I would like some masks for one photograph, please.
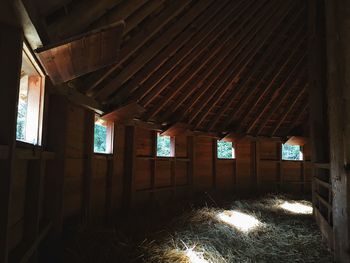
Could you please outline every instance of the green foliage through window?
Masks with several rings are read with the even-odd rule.
[[[302,160],[302,155],[301,151],[300,146],[296,145],[282,144],[282,159],[285,160]]]
[[[101,153],[106,153],[107,141],[107,127],[99,124],[97,123],[95,123],[94,134],[94,152]]]
[[[19,140],[25,140],[25,131],[26,121],[27,109],[27,105],[26,101],[20,100],[19,99],[18,110],[17,120],[16,139]]]
[[[161,136],[158,132],[157,137],[157,156],[160,157],[170,157],[172,156],[171,145],[171,137],[169,136]]]
[[[221,141],[217,141],[217,157],[221,159],[231,159],[235,158],[234,150],[232,142]]]

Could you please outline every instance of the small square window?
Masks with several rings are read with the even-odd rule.
[[[301,146],[297,145],[282,144],[282,160],[303,160],[303,155],[301,150]]]
[[[162,135],[159,133],[157,133],[157,157],[174,157],[175,155],[175,148],[174,137],[163,135]]]
[[[113,136],[114,126],[112,122],[108,122],[97,116],[95,116],[94,135],[94,152],[96,153],[109,154],[113,153]]]
[[[234,147],[232,142],[222,141],[218,140],[217,143],[217,158],[222,159],[234,159],[235,157],[235,152]]]
[[[22,65],[21,69],[19,93],[18,107],[16,131],[16,140],[37,145],[41,145],[42,116],[43,111],[44,91],[44,77],[34,60],[25,44],[24,45],[22,55]]]

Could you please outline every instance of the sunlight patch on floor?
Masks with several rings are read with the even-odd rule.
[[[194,248],[193,248],[185,250],[185,253],[188,259],[189,263],[210,263],[203,257],[203,253],[198,252],[194,251]]]
[[[313,213],[313,209],[312,206],[303,204],[299,202],[295,202],[291,203],[286,201],[279,205],[279,207],[290,212],[297,214],[311,214]]]
[[[219,213],[217,216],[218,219],[226,223],[243,232],[248,232],[252,230],[261,225],[261,223],[258,219],[253,216],[241,212],[235,211],[230,211],[226,210],[226,211]]]

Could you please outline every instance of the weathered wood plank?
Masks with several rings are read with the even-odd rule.
[[[54,84],[60,84],[109,65],[116,63],[119,55],[119,47],[121,43],[123,31],[125,26],[125,22],[117,22],[110,26],[95,30],[58,43],[37,49],[38,56],[45,70]]]
[[[113,66],[94,75],[87,79],[86,82],[90,87],[85,91],[90,95],[94,95],[93,89],[103,82],[108,76],[112,73],[123,63],[127,60],[140,48],[170,21],[176,16],[180,14],[191,2],[190,0],[180,0],[178,1],[171,1],[164,9],[161,13],[146,23],[143,24],[143,28],[124,45],[121,49],[119,62]]]
[[[163,48],[168,44],[187,26],[203,11],[209,6],[212,0],[205,0],[199,2],[188,10],[181,19],[170,27],[158,38],[148,47],[143,50],[141,54],[134,59],[131,63],[127,64],[125,68],[121,69],[123,70],[105,86],[101,90],[97,92],[95,96],[102,101],[106,99],[106,98],[123,84],[134,74],[143,67],[144,63],[145,64]]]

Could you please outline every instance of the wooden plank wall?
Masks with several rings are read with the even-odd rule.
[[[49,134],[59,125],[63,127],[61,131],[63,150],[54,149],[50,142],[57,139],[57,133],[54,137],[48,136],[48,143],[56,153],[56,160],[48,162],[49,169],[43,176],[53,173],[58,181],[50,182],[57,188],[47,188],[51,185],[43,185],[41,192],[63,192],[54,196],[47,195],[40,207],[41,213],[48,213],[46,207],[50,207],[56,198],[62,198],[61,210],[59,203],[57,209],[46,217],[56,220],[55,226],[59,234],[66,226],[80,224],[86,225],[110,223],[122,208],[131,207],[145,207],[150,204],[161,205],[171,201],[189,198],[195,193],[210,192],[237,195],[251,195],[260,192],[269,192],[278,190],[297,193],[309,193],[311,177],[310,156],[309,145],[304,145],[304,155],[307,161],[282,161],[280,156],[281,146],[279,141],[266,139],[254,140],[245,139],[234,144],[236,159],[226,160],[216,158],[216,139],[208,136],[176,136],[175,141],[175,158],[156,157],[156,131],[143,128],[116,124],[114,136],[114,155],[94,154],[92,147],[94,114],[89,110],[73,104],[62,98],[56,101],[55,96],[50,98],[53,110],[62,115],[61,120],[55,119],[55,125],[49,128]],[[26,197],[30,160],[16,160],[11,197],[16,206],[11,206],[10,214],[9,247],[13,252],[23,242]],[[134,146],[126,147],[130,140],[134,140]],[[130,177],[130,185],[126,186],[126,176]],[[60,104],[65,110],[57,111]],[[62,179],[62,187],[56,187]],[[134,165],[126,168],[125,165]],[[57,163],[52,166],[50,162]]]

